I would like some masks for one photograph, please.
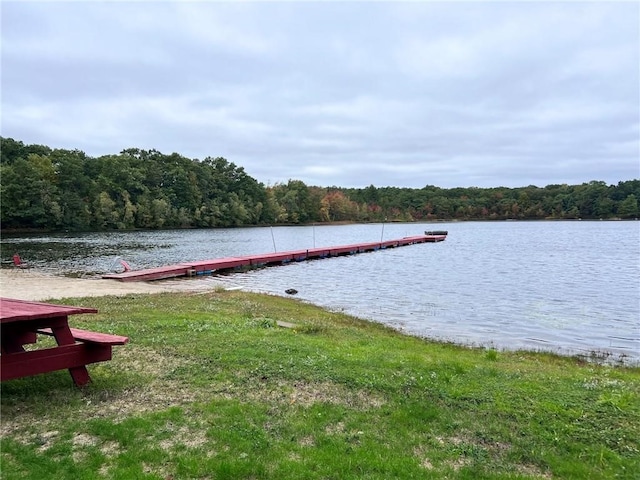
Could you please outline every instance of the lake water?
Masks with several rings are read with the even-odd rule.
[[[248,290],[284,295],[287,288],[295,288],[301,300],[392,326],[410,334],[469,345],[508,349],[546,350],[562,354],[596,355],[608,361],[640,365],[640,222],[568,222],[466,222],[442,224],[385,224],[227,229],[2,236],[2,267],[9,267],[12,254],[17,251],[35,268],[61,275],[95,276],[117,267],[116,256],[124,259],[135,269],[214,258],[394,239],[434,229],[449,230],[448,240],[343,257],[296,263],[215,277],[229,286],[240,286]],[[198,290],[213,278],[182,279]]]

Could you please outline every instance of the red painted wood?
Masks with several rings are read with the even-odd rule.
[[[227,257],[229,258],[214,259],[180,264],[198,272],[233,269],[238,267],[250,265],[250,260],[246,257]]]
[[[81,387],[87,385],[91,380],[90,376],[86,367],[86,363],[81,366],[69,368],[69,372],[75,385]],[[107,360],[111,359],[110,354]]]
[[[19,331],[14,335],[6,335],[3,330],[2,338],[0,338],[0,351],[3,353],[12,353],[24,351],[23,345],[36,343],[37,339],[37,333],[30,331]]]
[[[1,367],[0,372],[0,377],[2,381],[59,370],[77,368],[77,374],[73,381],[80,386],[86,384],[90,379],[88,375],[83,375],[86,371],[85,365],[98,362],[112,360],[112,347],[108,345],[100,345],[79,343],[77,344],[67,345],[44,349],[23,352],[0,356]]]
[[[283,252],[279,253],[275,253],[255,255],[243,257],[249,260],[249,265],[265,265],[276,264],[284,262],[292,261],[294,259],[293,252]]]
[[[112,343],[101,342],[97,343],[89,341],[101,335],[95,332],[81,331],[77,332],[79,336],[85,335],[89,339],[87,342],[78,344],[68,324],[68,315],[73,314],[96,313],[96,309],[24,301],[4,298],[0,298],[0,334],[2,349],[0,357],[0,377],[1,381],[63,369],[68,369],[75,384],[79,386],[85,385],[91,380],[85,365],[111,359],[111,349],[113,344],[120,344],[127,337],[109,336]],[[23,345],[37,339],[36,333],[43,328],[56,339],[57,347],[28,351],[24,351]],[[103,341],[108,337],[102,337]]]
[[[60,317],[74,314],[97,313],[96,309],[90,308],[60,305],[32,302],[14,299],[4,298],[0,298],[0,323],[6,323],[17,322],[27,320]]]
[[[392,248],[398,246],[398,240],[387,240],[389,241],[385,241],[381,242],[382,249],[383,248]]]
[[[109,279],[115,279],[123,281],[138,281],[155,280],[178,277],[183,276],[187,276],[189,271],[189,265],[183,264],[174,265],[149,269],[135,271],[133,270],[127,272],[103,275],[102,278]]]
[[[93,343],[112,345],[124,345],[129,341],[128,337],[104,333],[96,332],[73,328],[69,328],[74,339],[79,341]],[[38,329],[38,333],[49,335],[53,335],[51,328]]]
[[[308,258],[313,259],[321,258],[326,257],[330,255],[330,249],[326,247],[321,247],[323,248],[313,248],[308,250]]]
[[[25,351],[23,345],[25,344],[20,340],[24,339],[24,336],[15,337],[11,337],[3,333],[1,340],[0,349],[1,355],[7,355],[17,353]]]

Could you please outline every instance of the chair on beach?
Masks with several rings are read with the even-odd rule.
[[[23,262],[19,254],[17,253],[16,252],[13,256],[13,262],[15,267],[18,268],[28,268],[28,265]]]

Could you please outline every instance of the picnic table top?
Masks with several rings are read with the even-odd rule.
[[[74,314],[97,313],[97,309],[91,308],[51,304],[6,298],[0,298],[0,321],[2,324],[7,323],[57,317],[66,316]]]

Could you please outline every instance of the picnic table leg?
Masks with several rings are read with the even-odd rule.
[[[71,368],[70,367],[69,372],[75,384],[79,387],[86,386],[91,380],[86,366],[81,367],[77,367]]]
[[[6,340],[5,336],[3,335],[0,352],[4,354],[5,353],[9,354],[12,353],[17,353],[25,351],[24,347],[19,343],[11,342]]]
[[[52,332],[54,337],[59,345],[67,345],[74,344],[75,340],[67,324],[66,326],[52,327]],[[91,380],[86,366],[82,366],[80,367],[74,367],[68,369],[71,376],[75,384],[79,387],[87,385]]]
[[[20,328],[11,328],[11,326],[3,326],[0,335],[0,352],[4,354],[8,354],[24,352],[25,350],[23,346],[24,344],[35,343],[36,339],[36,335],[34,332],[26,331]]]

